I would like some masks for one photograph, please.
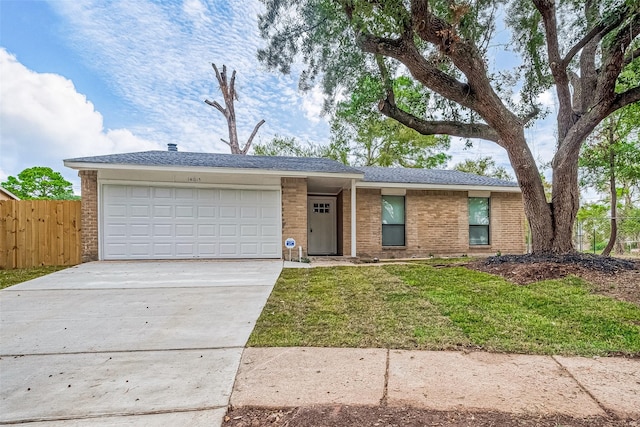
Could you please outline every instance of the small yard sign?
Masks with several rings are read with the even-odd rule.
[[[287,238],[285,241],[285,247],[289,249],[291,249],[295,248],[296,244],[295,240],[292,238]]]

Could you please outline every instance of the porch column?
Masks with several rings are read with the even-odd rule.
[[[357,228],[356,211],[357,211],[356,206],[356,180],[352,178],[351,183],[351,256],[355,258],[357,251],[356,239],[357,233],[356,226]]]

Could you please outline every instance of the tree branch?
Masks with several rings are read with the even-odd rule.
[[[616,20],[607,25],[602,21],[591,29],[577,44],[572,47],[562,60],[564,68],[568,65],[576,54],[587,44],[597,37],[599,40],[603,35],[607,34],[613,30],[626,18],[626,14],[621,11],[617,16]]]
[[[205,103],[219,110],[223,115],[227,116],[226,110],[216,101],[211,101],[207,99],[205,99]]]
[[[369,34],[361,33],[358,42],[362,50],[369,53],[386,56],[396,59],[404,64],[415,78],[423,84],[441,95],[468,108],[472,108],[473,103],[469,92],[469,85],[461,82],[440,70],[422,57],[413,43],[407,42],[404,38],[396,39],[391,39],[373,36]]]
[[[622,93],[617,94],[611,106],[609,113],[610,114],[633,103],[640,101],[640,87],[635,87]]]
[[[613,98],[615,91],[617,80],[624,66],[624,53],[626,49],[635,38],[632,31],[627,31],[624,27],[614,34],[607,49],[603,49],[602,60],[602,64],[599,71],[598,82],[596,89],[596,101]],[[639,11],[631,16],[629,25],[636,28],[640,26],[640,6],[637,6]]]
[[[384,100],[379,103],[378,107],[381,113],[399,122],[423,135],[436,135],[440,134],[468,138],[476,138],[483,139],[495,142],[502,146],[498,134],[489,126],[485,124],[471,124],[453,121],[428,121],[417,117],[398,108],[387,100]]]
[[[389,76],[389,73],[383,58],[381,55],[375,55],[376,62],[380,71],[383,85],[385,89],[387,99],[392,105],[396,105],[395,102],[395,95],[392,82]]]
[[[242,154],[246,154],[250,148],[252,143],[253,138],[254,138],[257,133],[259,128],[266,122],[263,118],[261,121],[257,123],[252,132],[247,142],[244,146],[242,150]]]
[[[570,122],[561,118],[567,117],[572,113],[571,94],[569,86],[569,79],[559,51],[559,43],[557,29],[557,20],[554,0],[532,0],[536,8],[541,15],[544,23],[546,41],[550,67],[555,82],[559,104],[558,122],[559,128],[559,140],[563,141],[569,129],[565,124]]]
[[[237,94],[235,90],[235,86],[236,70],[233,70],[232,75],[230,82],[229,89],[229,93],[232,98],[236,100],[238,100],[238,98]]]
[[[540,112],[540,110],[537,105],[533,105],[533,109],[527,114],[521,118],[521,122],[523,126],[525,126],[531,121],[536,118]]]
[[[623,67],[624,65],[624,67],[628,66],[631,62],[639,58],[640,56],[640,48],[637,49],[631,52],[626,56],[625,55]]]

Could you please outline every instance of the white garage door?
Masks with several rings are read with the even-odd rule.
[[[124,259],[213,258],[280,258],[281,252],[279,225],[280,196],[278,190],[255,190],[167,187],[128,185],[106,185],[102,185],[102,258],[107,260]]]

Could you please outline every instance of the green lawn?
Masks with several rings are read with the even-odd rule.
[[[57,271],[62,270],[69,267],[63,266],[47,266],[45,267],[37,267],[21,269],[1,270],[0,268],[0,290],[16,284],[42,276]]]
[[[589,284],[575,277],[522,286],[512,284],[499,277],[459,267],[437,267],[421,264],[404,265],[395,264],[383,266],[337,267],[305,269],[284,269],[249,341],[249,346],[303,346],[370,347],[435,350],[463,348],[480,348],[490,351],[538,354],[591,355],[626,354],[640,355],[640,307],[590,293]]]

